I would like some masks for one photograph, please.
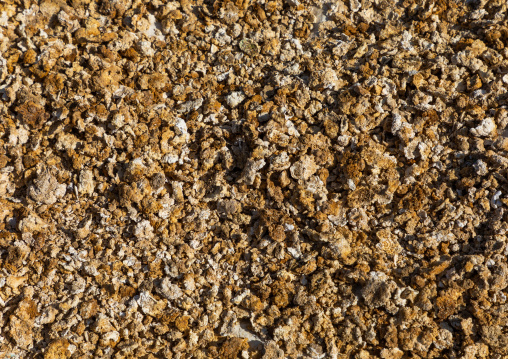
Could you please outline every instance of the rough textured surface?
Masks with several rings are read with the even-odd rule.
[[[507,238],[508,172],[508,30],[506,1],[498,0],[341,0],[330,2],[315,0],[151,1],[129,0],[4,0],[0,2],[0,358],[145,358],[361,358],[503,358],[508,356],[508,242]]]

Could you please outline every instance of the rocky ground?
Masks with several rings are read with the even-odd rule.
[[[508,176],[508,36],[507,3],[503,0],[333,0],[206,0],[154,1],[128,0],[4,0],[0,2],[0,358],[144,358],[361,358],[506,358],[508,354],[508,245],[507,234]]]

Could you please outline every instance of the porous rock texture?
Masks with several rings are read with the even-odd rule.
[[[508,248],[507,233],[508,177],[508,25],[506,0],[179,0],[1,0],[0,5],[0,358],[121,358],[359,358],[506,358],[508,354]]]

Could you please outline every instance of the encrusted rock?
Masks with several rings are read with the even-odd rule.
[[[28,190],[29,195],[35,202],[50,205],[55,203],[58,199],[64,196],[66,192],[66,184],[60,184],[56,178],[47,170],[43,170],[32,183]]]
[[[90,170],[83,170],[80,172],[78,186],[78,191],[83,194],[92,195],[94,191],[94,188],[95,184],[93,178],[93,172]]]
[[[312,156],[305,155],[298,161],[291,165],[290,170],[291,175],[294,179],[301,180],[307,180],[316,172],[318,168]]]

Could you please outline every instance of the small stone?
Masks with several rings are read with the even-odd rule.
[[[93,172],[90,170],[82,170],[80,173],[79,177],[78,190],[81,194],[86,194],[90,196],[92,195],[94,191],[95,183],[93,179]]]
[[[259,53],[259,48],[257,44],[253,41],[246,39],[240,41],[239,46],[241,50],[250,56],[254,56]]]
[[[69,358],[71,354],[68,350],[69,346],[69,341],[66,339],[57,339],[49,344],[45,351],[44,355],[44,359],[65,359]]]
[[[396,289],[397,288],[396,284],[389,280],[385,273],[377,272],[371,272],[369,275],[369,279],[366,285],[362,289],[362,295],[367,305],[375,308],[385,306],[385,307],[390,305],[391,296]]]
[[[10,321],[10,328],[8,332],[10,336],[20,348],[27,349],[32,345],[32,335],[33,337],[32,325],[27,321],[19,319],[15,316],[11,316]]]
[[[143,162],[142,158],[137,158],[133,160],[128,163],[125,173],[125,179],[129,181],[133,182],[138,180],[146,174],[146,168]]]
[[[182,118],[177,118],[176,124],[175,125],[176,133],[179,135],[187,135],[187,126],[185,122]]]
[[[275,341],[269,341],[265,346],[265,353],[263,357],[263,359],[281,359],[285,358],[284,353],[284,351],[280,349],[277,345]]]
[[[301,180],[308,180],[318,169],[316,164],[314,160],[311,156],[305,155],[303,157],[292,165],[291,164],[290,171],[291,175],[294,179]]]
[[[235,214],[241,210],[241,206],[239,202],[235,200],[225,200],[218,202],[217,209],[221,214],[230,215]]]
[[[488,174],[488,168],[486,163],[480,159],[473,164],[473,166],[474,168],[478,176],[484,176]]]
[[[140,293],[139,298],[137,302],[143,313],[155,317],[159,317],[166,305],[165,301],[158,301],[153,298],[148,292],[144,291]]]
[[[11,181],[8,173],[0,173],[0,196],[4,196],[9,193],[9,195],[13,193],[15,189],[14,185]]]
[[[23,58],[23,62],[28,65],[35,63],[37,57],[37,53],[32,49],[28,49],[25,53]]]
[[[340,258],[344,259],[342,260],[347,260],[349,257],[351,253],[351,247],[349,243],[346,238],[342,237],[340,237],[337,241],[332,244],[332,250],[336,251]]]
[[[181,316],[176,319],[175,324],[176,328],[181,332],[185,332],[189,327],[189,316]]]
[[[159,288],[157,289],[158,293],[159,293],[169,300],[175,300],[180,298],[184,295],[183,294],[182,290],[176,285],[172,283],[170,279],[166,277],[162,280]]]
[[[243,350],[248,348],[247,340],[243,338],[230,338],[223,343],[219,352],[220,358],[231,359],[237,358],[239,353]]]
[[[28,192],[30,197],[35,201],[39,203],[50,205],[55,203],[58,199],[64,196],[66,192],[66,184],[60,184],[54,176],[48,171],[44,170],[34,181],[30,187]]]
[[[153,237],[154,233],[153,232],[153,228],[148,220],[144,220],[139,223],[136,226],[134,230],[134,235],[139,239],[147,239]]]
[[[28,233],[43,232],[47,225],[44,220],[41,219],[38,215],[34,213],[30,213],[30,214],[19,222],[19,230],[23,233],[27,232]]]

